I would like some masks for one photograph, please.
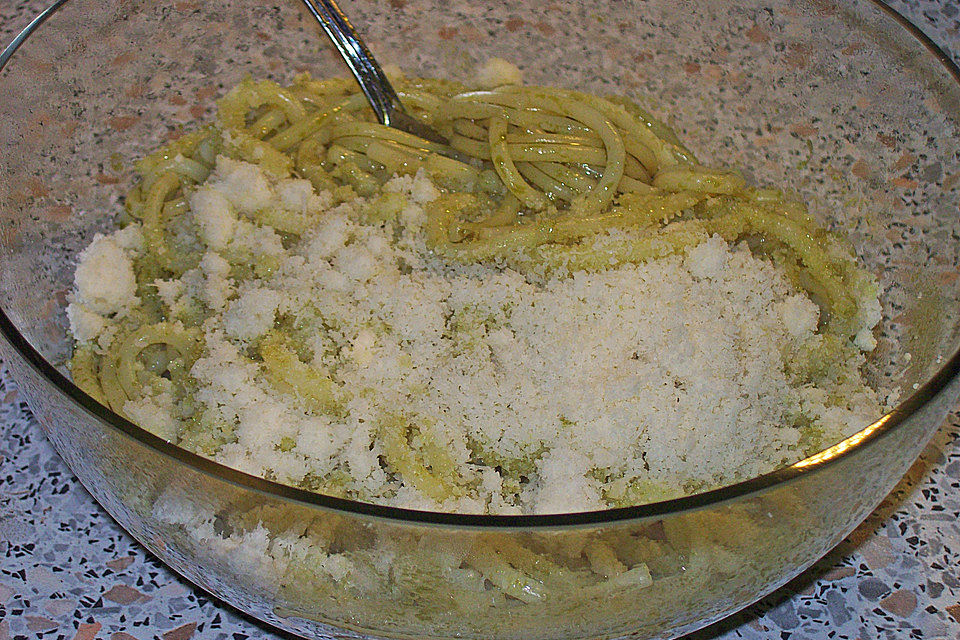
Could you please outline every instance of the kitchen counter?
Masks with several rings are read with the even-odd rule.
[[[286,637],[247,617],[182,580],[127,535],[88,494],[49,445],[8,374],[0,375],[0,639],[49,638],[125,640],[155,638],[166,640],[273,638]],[[954,412],[907,475],[880,507],[840,546],[798,578],[745,611],[691,636],[697,640],[814,640],[818,639],[855,640],[922,638],[960,639],[960,414]],[[890,3],[960,60],[960,5],[950,0]],[[0,0],[0,39],[6,44],[47,2]]]

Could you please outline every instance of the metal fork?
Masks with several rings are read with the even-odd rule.
[[[356,79],[380,123],[412,134],[430,141],[449,146],[449,141],[432,128],[409,115],[403,106],[398,96],[378,63],[346,16],[334,0],[303,0],[309,11],[317,20],[336,47]]]

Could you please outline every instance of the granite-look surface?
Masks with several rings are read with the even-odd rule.
[[[272,638],[284,637],[222,604],[178,578],[123,532],[87,493],[54,452],[19,396],[15,381],[0,376],[0,640],[20,638],[64,638],[121,640],[159,638],[166,640]],[[748,610],[692,636],[698,640],[768,640],[960,638],[960,429],[960,416],[953,414],[912,469],[879,509],[834,551],[793,582]],[[960,8],[951,0],[929,0],[918,2],[891,2],[957,58],[960,51]],[[46,2],[0,0],[0,40],[7,42]]]

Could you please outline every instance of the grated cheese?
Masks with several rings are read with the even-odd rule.
[[[424,205],[440,194],[424,172],[392,178],[381,191],[402,196],[398,223],[374,212],[376,196],[334,204],[330,193],[315,193],[305,180],[270,180],[256,165],[220,158],[210,182],[190,195],[191,208],[208,248],[199,265],[177,280],[155,282],[159,296],[177,313],[199,304],[218,311],[203,323],[204,352],[189,371],[197,386],[195,400],[212,422],[233,434],[210,455],[228,466],[295,485],[340,470],[348,479],[348,494],[402,507],[483,513],[554,513],[605,508],[632,484],[651,488],[648,495],[663,498],[750,477],[801,457],[797,415],[835,439],[877,417],[880,400],[860,379],[861,355],[842,363],[848,385],[834,393],[792,381],[789,364],[807,347],[818,344],[819,307],[791,285],[780,268],[715,235],[681,255],[594,272],[560,273],[536,283],[498,265],[451,266],[428,252],[423,239]],[[110,318],[136,302],[130,253],[138,244],[117,234],[98,237],[80,257],[76,298],[68,311],[75,337],[98,335]],[[383,466],[383,444],[377,430],[387,410],[428,423],[432,439],[447,453],[471,489],[438,504]],[[304,398],[274,386],[247,351],[282,319],[297,327],[295,345],[302,362],[331,375],[347,394],[342,413],[319,416]],[[248,219],[263,207],[317,215],[313,228],[285,245],[275,230]],[[146,397],[124,407],[133,420],[175,442],[179,428],[160,396]],[[226,256],[239,250],[276,258],[276,267],[237,280]],[[857,347],[870,350],[880,307],[875,300],[863,315]],[[522,466],[522,473],[498,467],[497,459]],[[422,436],[413,432],[410,445],[416,450]],[[342,570],[331,555],[331,576]],[[606,243],[620,231],[596,239]]]

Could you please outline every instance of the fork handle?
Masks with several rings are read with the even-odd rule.
[[[402,103],[383,71],[353,26],[334,0],[303,0],[311,14],[315,17],[334,44],[350,69],[368,100],[379,122],[387,126],[396,125],[393,121],[397,112],[403,113]]]

